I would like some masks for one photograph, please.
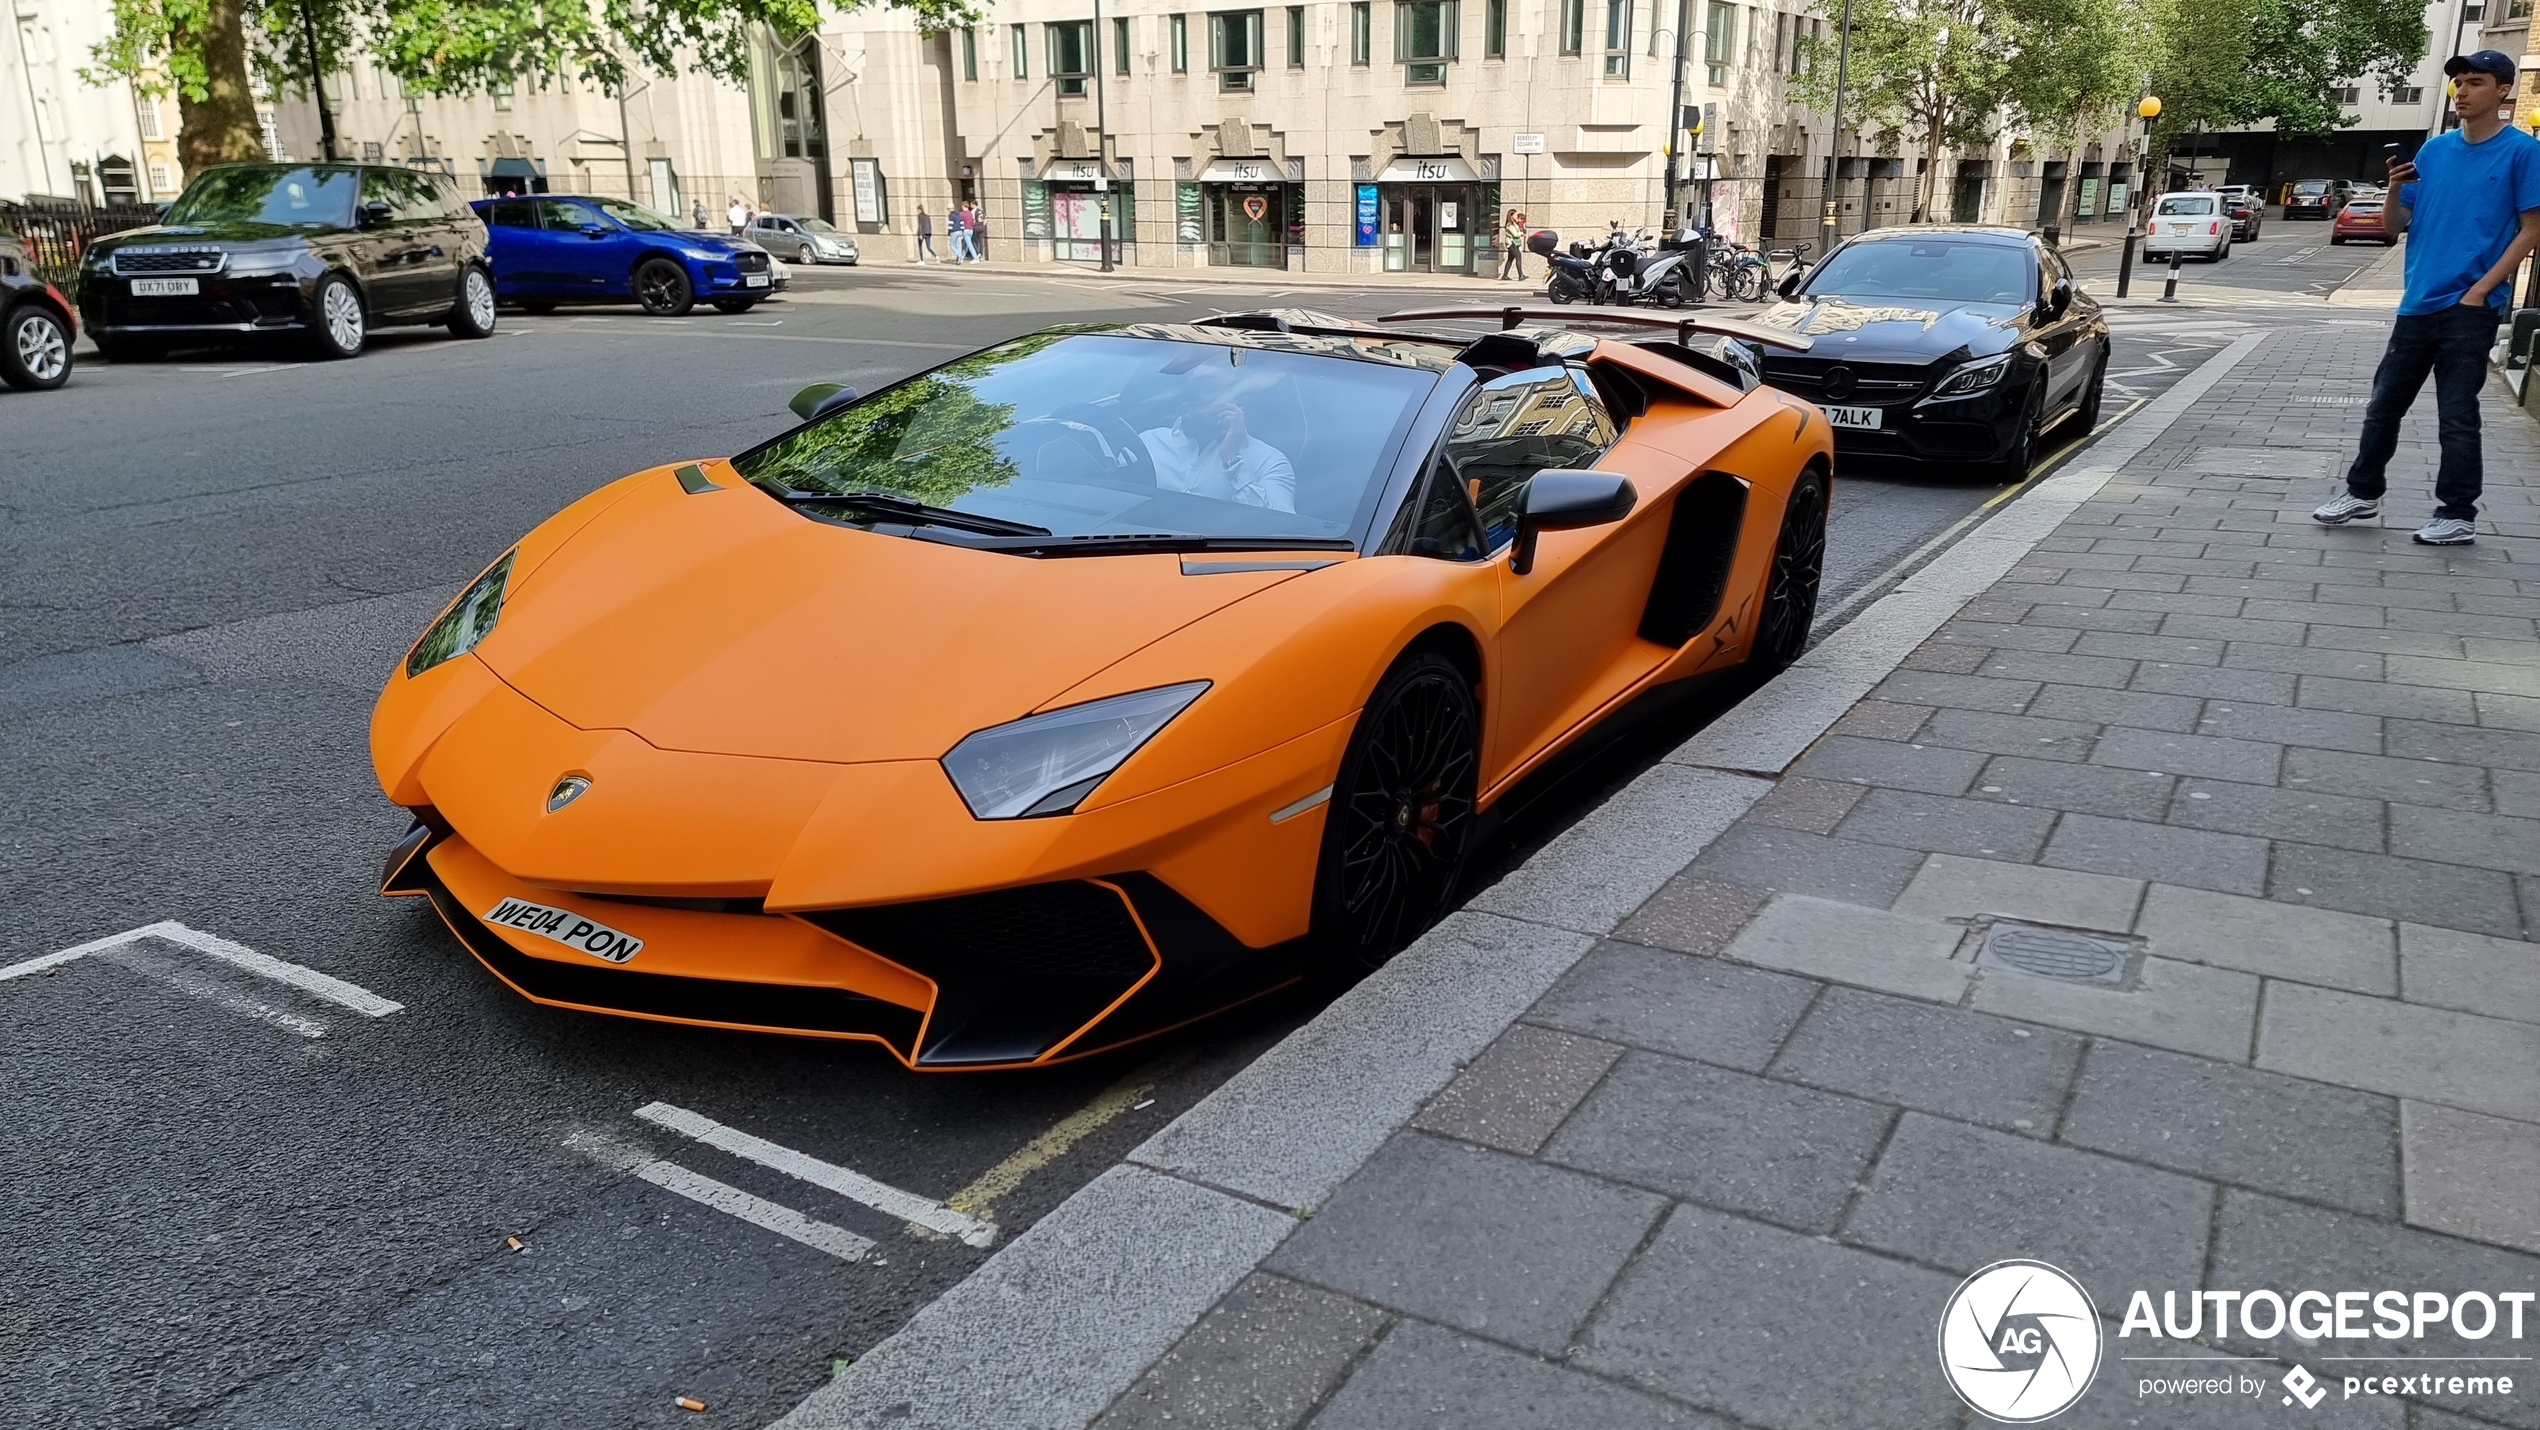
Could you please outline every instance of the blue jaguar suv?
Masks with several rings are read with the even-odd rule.
[[[731,236],[688,229],[672,218],[618,198],[543,194],[477,200],[470,205],[488,227],[488,253],[499,299],[537,314],[562,303],[634,301],[650,314],[672,316],[687,313],[702,298],[723,312],[742,312],[784,287],[785,279],[765,249]]]

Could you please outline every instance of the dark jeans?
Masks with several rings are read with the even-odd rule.
[[[2377,501],[2386,491],[2386,464],[2395,451],[2401,421],[2431,372],[2437,387],[2440,460],[2435,489],[2438,517],[2475,520],[2484,481],[2478,403],[2499,318],[2490,306],[2455,306],[2439,313],[2398,315],[2376,376],[2364,420],[2358,455],[2345,477],[2350,494]]]
[[[1500,279],[1505,280],[1509,278],[1513,269],[1515,277],[1522,282],[1525,277],[1523,260],[1524,248],[1518,244],[1509,244],[1504,247],[1502,264],[1499,275]]]

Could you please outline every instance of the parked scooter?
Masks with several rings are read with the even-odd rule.
[[[1539,230],[1528,238],[1529,248],[1547,263],[1546,298],[1554,305],[1564,305],[1584,301],[1599,301],[1599,279],[1597,267],[1586,244],[1574,241],[1565,253],[1558,247],[1558,234],[1550,230]]]
[[[1667,308],[1681,307],[1700,300],[1698,261],[1701,253],[1697,236],[1693,230],[1682,230],[1670,241],[1653,245],[1644,229],[1626,246],[1609,247],[1608,260],[1616,275],[1612,297],[1621,304],[1646,301]]]

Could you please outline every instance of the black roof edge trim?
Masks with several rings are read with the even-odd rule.
[[[1582,313],[1570,307],[1538,309],[1511,305],[1498,308],[1479,307],[1411,310],[1380,316],[1378,323],[1448,320],[1496,320],[1502,332],[1511,331],[1530,319],[1556,321],[1567,327],[1601,324],[1677,330],[1679,342],[1690,347],[1691,335],[1698,332],[1730,337],[1796,352],[1807,352],[1813,345],[1813,338],[1740,320],[1701,316],[1663,317],[1625,312]]]

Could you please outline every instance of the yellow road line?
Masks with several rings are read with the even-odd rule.
[[[1121,1079],[943,1202],[945,1207],[984,1218],[994,1201],[1011,1193],[1033,1173],[1064,1155],[1084,1138],[1132,1108],[1159,1083],[1192,1061],[1194,1055],[1184,1051],[1153,1062]]]

